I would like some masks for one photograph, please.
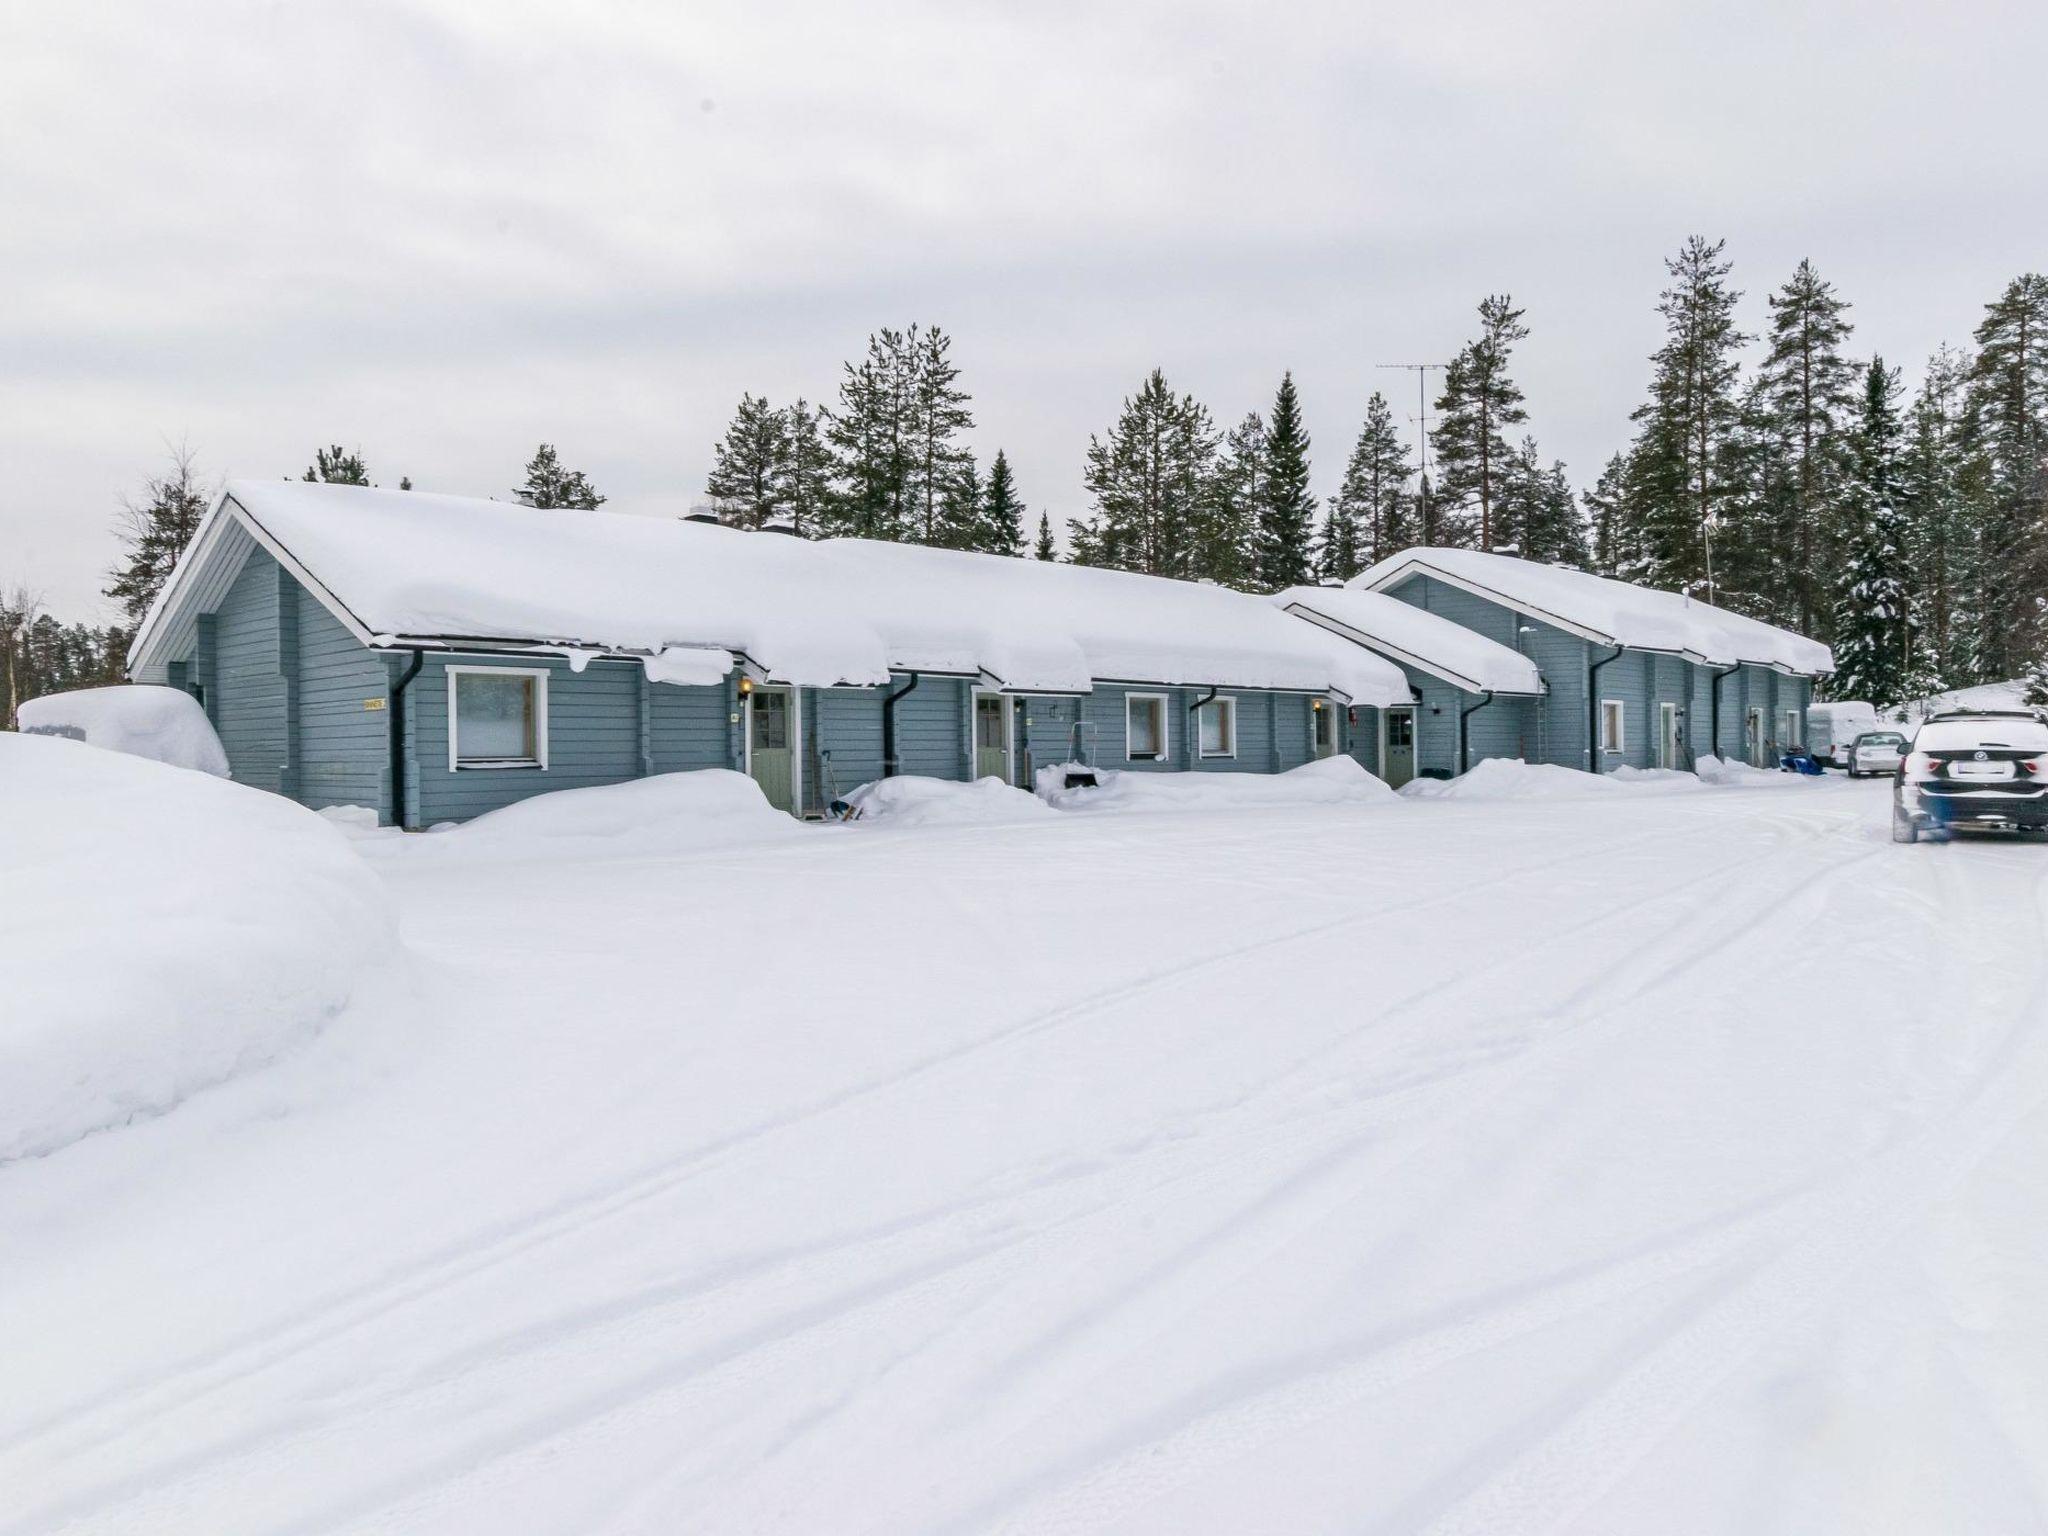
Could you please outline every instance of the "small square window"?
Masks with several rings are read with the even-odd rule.
[[[1203,703],[1198,714],[1199,737],[1198,750],[1203,758],[1233,758],[1236,750],[1236,733],[1235,728],[1236,700],[1228,698],[1219,698]]]
[[[1167,757],[1167,728],[1166,699],[1160,695],[1131,694],[1126,701],[1127,759],[1134,761],[1155,761]]]
[[[1602,752],[1620,754],[1625,751],[1625,725],[1624,702],[1619,700],[1603,699],[1600,706],[1600,735]]]
[[[448,668],[450,695],[450,768],[544,768],[546,752],[546,673],[500,668]]]

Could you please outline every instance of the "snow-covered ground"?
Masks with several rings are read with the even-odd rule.
[[[1738,779],[1728,786],[1586,785],[1586,793],[1038,817],[1012,825],[832,827],[707,851],[640,854],[605,838],[367,837],[352,844],[389,885],[410,951],[410,1002],[361,1002],[291,1054],[147,1120],[0,1169],[0,1532],[1440,1532],[2028,1532],[2048,1513],[2048,847],[1890,845],[1885,784]]]

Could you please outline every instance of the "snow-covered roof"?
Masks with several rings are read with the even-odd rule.
[[[1098,680],[1333,693],[1370,705],[1408,697],[1398,668],[1283,615],[1261,599],[1210,585],[1052,563],[855,540],[812,541],[680,520],[297,481],[233,481],[142,627],[130,655],[130,675],[144,679],[181,651],[192,613],[216,601],[253,543],[268,549],[366,644],[525,647],[642,658],[658,681],[712,682],[741,658],[767,678],[808,686],[883,684],[892,669],[969,674],[1014,691],[1088,692]]]
[[[1471,629],[1386,594],[1349,587],[1293,587],[1273,595],[1270,600],[1284,610],[1386,657],[1436,676],[1467,692],[1540,696],[1546,689],[1534,660]]]
[[[1426,574],[1599,643],[1680,654],[1703,664],[1728,665],[1745,661],[1803,675],[1817,675],[1835,670],[1830,648],[1814,640],[1683,595],[1627,583],[1578,570],[1467,549],[1417,547],[1401,551],[1366,570],[1348,585],[1381,592],[1413,574]]]

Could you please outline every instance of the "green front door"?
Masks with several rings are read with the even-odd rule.
[[[999,695],[977,694],[975,698],[975,778],[994,777],[1007,781],[1009,776],[1010,746],[1010,702]]]
[[[795,734],[792,699],[788,689],[756,688],[748,696],[748,770],[772,805],[794,815],[796,808],[793,771]]]
[[[1400,788],[1415,777],[1415,713],[1412,707],[1388,708],[1384,713],[1385,747],[1382,757],[1383,780],[1391,787]]]

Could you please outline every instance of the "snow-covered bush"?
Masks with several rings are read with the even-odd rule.
[[[319,1030],[395,952],[394,924],[383,885],[337,833],[316,815],[270,793],[63,739],[0,733],[0,1161],[49,1152],[92,1132],[170,1109],[192,1093],[268,1061]]]
[[[1099,783],[1094,787],[1065,788],[1070,769],[1079,765],[1058,765],[1040,771],[1035,780],[1039,795],[1060,809],[1174,810],[1381,804],[1395,800],[1391,789],[1348,756],[1332,756],[1277,774],[1217,772],[1159,772],[1094,770]]]
[[[684,854],[802,835],[796,821],[773,808],[754,779],[732,770],[714,769],[661,774],[626,782],[540,794],[478,817],[433,839],[445,847],[499,854],[545,853],[603,857]]]
[[[853,819],[907,826],[1016,823],[1052,816],[1052,808],[1036,797],[991,776],[967,783],[911,775],[881,779],[860,786],[844,797]]]
[[[223,777],[229,776],[229,762],[216,732],[199,702],[182,690],[152,685],[120,685],[58,693],[27,701],[18,707],[19,728],[27,734],[69,737],[99,747]]]

